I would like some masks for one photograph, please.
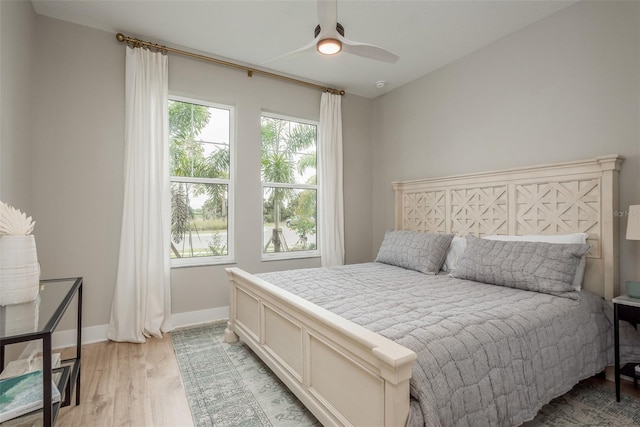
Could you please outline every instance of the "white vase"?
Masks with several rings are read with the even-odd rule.
[[[0,306],[0,334],[7,336],[22,334],[38,331],[39,311],[39,296],[36,299],[30,302]]]
[[[38,294],[39,286],[39,268],[36,249],[35,239],[33,235],[21,236],[4,235],[0,237],[0,306],[29,302],[35,300]]]

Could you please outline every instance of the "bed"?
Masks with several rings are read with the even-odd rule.
[[[228,343],[242,338],[324,425],[468,425],[479,418],[492,425],[517,425],[531,418],[543,403],[569,390],[575,383],[602,370],[607,365],[608,327],[605,317],[606,301],[618,295],[617,216],[617,184],[622,157],[611,155],[588,160],[467,175],[392,183],[395,191],[396,230],[426,234],[466,236],[587,234],[589,247],[582,286],[587,292],[572,292],[572,298],[461,279],[442,274],[428,275],[408,269],[382,263],[253,275],[235,267],[227,270],[231,281],[230,316],[225,336]],[[430,343],[432,349],[425,354],[416,344],[421,341]],[[469,238],[474,246],[485,244],[488,240]],[[495,329],[496,333],[475,329],[480,325]],[[473,356],[485,352],[484,363]],[[512,249],[512,242],[495,244]],[[508,329],[511,336],[501,335],[501,329]],[[432,325],[412,326],[425,320]]]

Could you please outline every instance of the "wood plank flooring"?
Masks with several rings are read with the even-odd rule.
[[[106,342],[84,345],[82,351],[81,406],[71,406],[61,409],[56,426],[68,427],[75,426],[107,427],[116,426],[147,427],[192,427],[193,423],[176,358],[170,338],[168,334],[162,339],[151,338],[144,344],[137,344]],[[640,388],[634,389],[633,384],[623,381],[622,392],[632,395],[640,399]],[[612,396],[616,396],[613,382],[594,377],[588,380],[603,384],[611,389]]]
[[[144,344],[105,342],[87,345],[82,347],[81,404],[77,407],[73,405],[61,409],[55,426],[81,426],[104,427],[118,426],[147,427],[165,426],[188,427],[194,426],[172,344],[169,335],[161,339],[151,338]]]

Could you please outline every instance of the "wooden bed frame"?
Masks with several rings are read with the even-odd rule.
[[[238,268],[228,268],[227,272],[231,281],[230,316],[224,339],[229,343],[242,339],[264,361],[319,420],[323,425],[404,426],[409,413],[409,386],[412,364],[416,357],[414,352],[290,293]],[[395,205],[396,229],[478,236],[501,234],[510,235],[588,233],[591,250],[588,257],[583,287],[609,300],[618,294],[618,174],[623,158],[615,154],[588,160],[438,178],[392,183],[396,194]]]

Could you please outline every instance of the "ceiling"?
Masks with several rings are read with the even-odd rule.
[[[301,47],[313,39],[313,31],[318,22],[316,1],[310,0],[285,1],[281,0],[188,1],[150,0],[141,1],[119,0],[32,0],[36,13],[114,33],[121,32],[128,36],[205,53],[211,56],[233,60],[323,84],[365,97],[374,98],[445,65],[572,4],[575,0],[490,1],[430,0],[337,0],[338,20],[345,28],[345,36],[351,40],[378,45],[400,56],[400,60],[394,64],[379,62],[343,53],[329,57],[311,50],[264,64],[269,60]],[[381,89],[375,85],[379,80],[387,83]]]

